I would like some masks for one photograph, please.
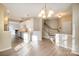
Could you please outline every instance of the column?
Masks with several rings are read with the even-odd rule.
[[[79,4],[72,4],[72,30],[73,28],[72,33],[72,51],[76,51],[74,52],[79,53]]]

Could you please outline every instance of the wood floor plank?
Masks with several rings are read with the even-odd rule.
[[[38,42],[38,44],[32,44],[35,42],[31,43],[33,42],[27,44],[25,43],[20,39],[16,40],[18,41],[13,42],[13,46],[12,44],[13,48],[12,49],[2,52],[0,52],[0,56],[79,56],[77,55],[72,53],[71,50],[60,47],[54,46],[56,45],[50,42],[52,41],[45,39],[41,40],[43,41]]]

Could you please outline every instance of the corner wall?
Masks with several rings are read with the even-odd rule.
[[[11,48],[11,37],[10,32],[6,31],[4,31],[4,24],[5,16],[6,8],[2,5],[0,3],[0,51],[3,51]]]
[[[60,33],[68,34],[72,34],[72,16],[71,15],[68,15],[64,16],[59,19],[60,20],[59,24],[60,22],[60,28],[61,26]]]

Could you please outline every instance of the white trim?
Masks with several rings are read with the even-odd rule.
[[[11,49],[13,47],[8,47],[10,48],[1,49],[0,52],[1,52]]]

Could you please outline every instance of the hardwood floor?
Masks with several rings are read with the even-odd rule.
[[[38,43],[36,42],[27,43],[27,44],[22,41],[24,40],[18,39],[14,42],[13,41],[12,49],[2,52],[0,52],[0,56],[77,56],[77,55],[72,53],[70,50],[60,47],[55,46],[50,40],[43,39],[42,41],[38,41]]]

